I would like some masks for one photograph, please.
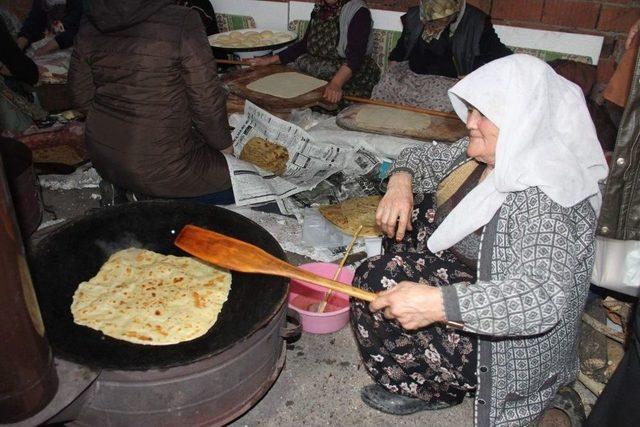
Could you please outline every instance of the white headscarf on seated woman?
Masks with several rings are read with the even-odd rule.
[[[608,168],[581,90],[578,86],[560,76],[546,63],[530,55],[515,54],[488,63],[467,76],[449,90],[449,97],[458,116],[466,122],[470,106],[476,109],[499,128],[493,172],[467,195],[452,211],[428,240],[428,247],[433,252],[447,249],[490,221],[510,193],[524,190],[530,187],[537,187],[562,207],[570,207],[588,198],[597,215],[602,204],[598,182],[607,176]]]

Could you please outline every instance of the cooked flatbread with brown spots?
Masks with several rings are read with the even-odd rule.
[[[289,159],[288,150],[282,146],[264,139],[255,137],[248,141],[244,146],[240,154],[240,159],[251,163],[276,175],[280,176],[284,174],[286,170],[286,165]]]
[[[154,345],[167,345],[188,341],[204,335],[215,323],[229,294],[232,274],[228,271],[189,257],[167,256],[143,249],[129,248],[113,254],[96,275],[88,281],[80,283],[74,295],[71,310],[75,323],[98,330],[111,337],[139,344]]]

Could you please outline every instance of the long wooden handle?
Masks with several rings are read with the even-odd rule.
[[[214,61],[218,64],[231,65],[236,65],[251,66],[251,64],[250,63],[246,61],[234,60],[221,59],[217,59]]]
[[[347,259],[353,248],[362,229],[364,228],[361,224],[354,234],[351,241],[347,247],[343,256],[333,277],[334,281],[338,279]],[[319,304],[317,312],[322,313],[325,309],[328,302],[332,294],[332,290],[328,290],[325,294],[320,304]]]
[[[364,104],[376,105],[403,110],[415,112],[448,118],[459,119],[459,117],[454,113],[444,112],[416,107],[397,104],[387,102],[379,100],[358,97],[352,96],[344,96],[343,98],[348,101]]]
[[[263,250],[253,245],[215,232],[191,225],[186,225],[175,240],[174,244],[186,252],[204,260],[225,268],[246,273],[259,273],[275,275],[305,281],[370,302],[375,299],[376,294],[316,275],[312,273],[298,268],[269,254]]]

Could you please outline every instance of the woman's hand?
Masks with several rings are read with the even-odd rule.
[[[423,285],[407,281],[403,281],[390,290],[380,293],[375,300],[370,303],[370,310],[373,311],[383,310],[384,317],[388,319],[396,319],[406,330],[418,329],[429,325],[433,323],[446,321],[443,306],[443,300],[441,290],[436,287]]]
[[[247,61],[251,66],[264,66],[269,65],[276,64],[280,63],[280,59],[278,55],[271,55],[273,56],[268,56],[262,57],[252,58]]]
[[[323,95],[323,98],[332,103],[337,103],[342,99],[343,93],[342,89],[345,84],[350,80],[353,74],[350,68],[344,63],[338,70],[330,81],[325,88]]]
[[[389,238],[393,238],[395,236],[397,241],[402,240],[406,230],[412,230],[411,218],[413,207],[412,178],[410,174],[405,172],[399,172],[392,175],[389,181],[386,193],[378,206],[376,213],[376,223]]]
[[[331,82],[325,86],[325,89],[323,94],[323,98],[332,103],[338,103],[342,99],[343,93],[342,88],[332,82]]]

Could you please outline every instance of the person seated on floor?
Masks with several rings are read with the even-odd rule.
[[[405,149],[394,164],[386,193],[377,208],[376,219],[385,234],[385,254],[365,261],[356,272],[354,285],[381,294],[369,305],[359,300],[351,301],[352,324],[364,365],[376,383],[362,389],[361,397],[369,406],[395,415],[448,407],[461,403],[466,393],[475,392],[477,425],[528,425],[539,418],[560,387],[574,381],[578,368],[577,342],[581,315],[587,296],[594,258],[594,235],[601,199],[598,182],[606,177],[608,169],[580,88],[555,73],[545,62],[531,56],[517,54],[493,61],[466,76],[449,91],[457,116],[466,122],[470,135],[452,144],[435,143]]]
[[[513,53],[500,40],[494,30],[489,16],[474,6],[467,4],[465,0],[420,0],[419,6],[411,7],[401,19],[403,26],[402,34],[389,57],[390,67],[374,90],[373,97],[387,101],[450,112],[451,107],[448,101],[446,91],[461,77],[489,62]]]
[[[36,50],[35,55],[38,56],[47,54],[60,49],[65,49],[72,46],[73,42],[78,30],[83,9],[83,5],[82,0],[33,0],[32,7],[18,35],[17,43],[20,48],[24,50],[36,41],[40,40],[48,34],[55,35],[52,39],[43,46]]]
[[[0,17],[0,130],[14,133],[18,133],[25,129],[33,123],[34,115],[29,113],[33,113],[37,107],[33,105],[33,97],[28,87],[36,84],[39,78],[38,68],[34,62],[22,52],[14,40],[2,17]]]
[[[380,70],[371,56],[373,48],[373,23],[370,12],[364,0],[316,0],[309,24],[303,38],[277,55],[258,58],[251,61],[255,65],[286,64],[292,63],[298,70],[329,82],[324,91],[324,99],[335,104],[342,100],[343,94],[369,98],[373,87],[379,80]]]
[[[86,145],[93,164],[102,177],[119,187],[144,195],[163,198],[202,198],[215,203],[231,203],[230,177],[223,153],[232,154],[231,139],[226,112],[226,94],[216,74],[216,67],[200,17],[195,10],[175,5],[173,0],[150,1],[146,0],[94,0],[88,4],[71,59],[69,82],[72,103],[86,113]]]

